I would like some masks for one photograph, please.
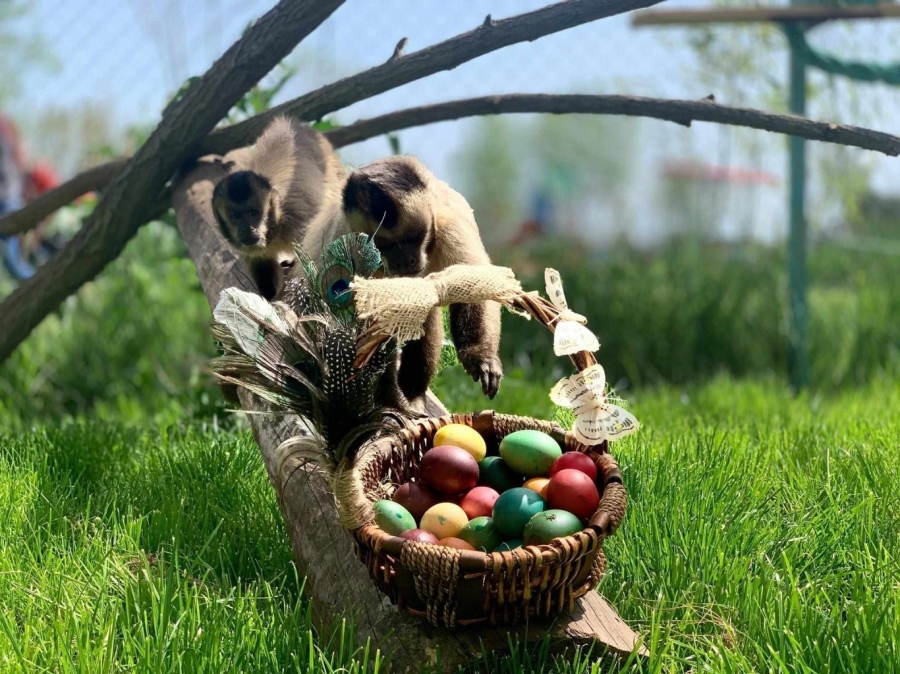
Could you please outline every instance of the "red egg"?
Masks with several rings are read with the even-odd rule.
[[[478,464],[474,458],[466,450],[456,447],[446,445],[432,448],[424,454],[420,467],[420,474],[423,481],[429,486],[443,494],[454,495],[470,489],[476,485],[479,473]]]
[[[394,493],[392,497],[393,501],[401,505],[409,511],[417,523],[420,522],[422,516],[427,510],[441,501],[441,498],[425,485],[420,483],[408,482],[400,486]]]
[[[498,492],[490,487],[482,486],[476,486],[464,495],[459,504],[461,508],[465,511],[470,520],[484,516],[491,516],[494,504],[499,496]]]
[[[564,453],[554,461],[549,470],[549,476],[552,477],[561,470],[570,469],[577,470],[587,475],[591,480],[595,480],[597,476],[597,470],[596,465],[592,459],[587,455],[583,453],[574,451]]]
[[[546,496],[550,509],[558,509],[568,511],[583,520],[589,519],[597,509],[599,504],[599,495],[593,480],[581,471],[573,469],[562,469],[551,478],[547,488]]]
[[[438,543],[437,537],[433,534],[422,529],[411,529],[401,533],[399,537],[406,539],[421,542],[436,544]]]

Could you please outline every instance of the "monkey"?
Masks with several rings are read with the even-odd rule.
[[[315,257],[328,242],[347,232],[361,232],[374,237],[374,243],[381,253],[389,276],[423,276],[456,264],[490,264],[472,209],[463,196],[438,179],[418,160],[411,156],[400,155],[382,159],[348,172],[339,204],[331,204],[328,212],[308,228],[301,247]],[[490,301],[477,304],[462,304],[449,306],[450,331],[460,362],[489,398],[494,399],[504,375],[498,353],[500,334],[500,304]],[[436,308],[428,318],[424,336],[403,346],[395,380],[403,395],[414,408],[421,408],[429,384],[438,367],[444,335],[441,311]]]
[[[271,122],[252,147],[234,151],[224,158],[230,165],[229,173],[214,188],[212,200],[213,214],[223,236],[249,263],[252,277],[261,295],[271,301],[277,294],[284,270],[294,261],[293,244],[301,239],[307,226],[327,203],[335,201],[345,177],[345,171],[330,142],[321,134],[295,119],[282,116]]]

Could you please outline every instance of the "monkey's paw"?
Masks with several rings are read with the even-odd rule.
[[[498,356],[492,353],[487,355],[473,351],[460,351],[458,355],[459,360],[465,370],[476,382],[480,382],[484,393],[489,399],[493,399],[498,393],[503,376],[502,364]]]

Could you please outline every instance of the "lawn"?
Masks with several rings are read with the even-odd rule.
[[[646,638],[651,655],[640,672],[900,672],[900,386],[887,378],[835,396],[791,398],[777,381],[735,381],[722,377],[702,386],[628,393],[632,408],[645,427],[615,448],[631,498],[624,526],[608,544],[610,570],[599,589]],[[205,426],[181,428],[93,421],[0,437],[0,671],[105,672],[348,671],[375,667],[386,655],[353,650],[350,625],[337,625],[334,634],[312,634],[300,579],[291,571],[289,546],[257,451],[248,433]],[[494,406],[506,412],[551,415],[545,387],[512,376]],[[454,410],[482,404],[462,376],[447,373],[437,389]],[[544,671],[547,657],[539,652],[505,669]],[[556,671],[592,671],[586,658],[553,664]]]

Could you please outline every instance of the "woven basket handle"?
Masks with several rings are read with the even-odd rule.
[[[589,525],[597,529],[599,533],[609,536],[617,530],[624,517],[627,504],[627,494],[623,483],[621,471],[614,458],[609,454],[604,454],[597,460],[596,464],[604,486],[600,507],[591,519]]]

